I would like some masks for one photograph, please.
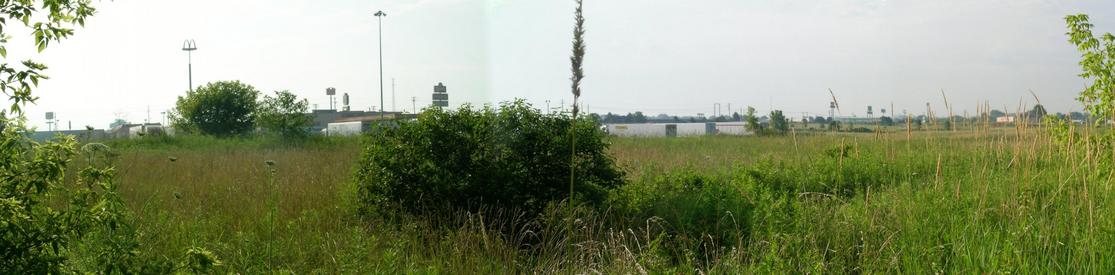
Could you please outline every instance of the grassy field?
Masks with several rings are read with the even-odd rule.
[[[573,271],[580,273],[852,273],[875,272],[918,273],[941,272],[980,273],[1112,273],[1115,266],[1115,218],[1110,154],[1096,154],[1094,149],[1057,144],[1038,130],[997,129],[976,131],[867,134],[804,134],[776,137],[612,138],[611,154],[628,173],[628,185],[614,191],[609,205],[602,209],[580,207],[574,234],[567,234],[559,210],[536,220],[525,220],[511,212],[463,213],[453,216],[407,217],[391,222],[356,218],[351,175],[361,147],[356,138],[278,145],[257,141],[187,141],[110,144],[117,148],[121,190],[134,216],[145,256],[175,258],[190,246],[207,247],[220,257],[226,271],[251,274],[278,271],[301,273],[541,273]]]

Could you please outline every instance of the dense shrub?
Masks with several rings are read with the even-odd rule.
[[[688,243],[673,244],[677,247],[704,247],[708,248],[735,247],[747,241],[750,232],[751,216],[756,207],[742,185],[727,179],[705,176],[689,171],[664,174],[630,184],[618,190],[612,200],[613,206],[624,215],[636,220],[636,225],[641,221],[658,220],[672,235],[670,239]],[[684,258],[680,251],[675,251],[675,258]]]
[[[368,136],[355,176],[363,213],[386,208],[414,212],[432,207],[471,210],[488,207],[537,213],[549,202],[569,197],[569,177],[571,160],[576,166],[575,199],[591,203],[603,201],[607,194],[606,190],[622,184],[623,176],[606,153],[607,145],[603,139],[604,133],[594,126],[594,122],[582,119],[575,122],[564,114],[544,115],[521,100],[501,104],[498,109],[488,106],[481,108],[466,106],[454,111],[430,109],[419,115],[417,120],[390,127],[379,127]],[[571,126],[577,136],[575,162],[572,158],[570,142]]]

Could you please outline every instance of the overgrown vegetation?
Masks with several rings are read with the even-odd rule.
[[[605,138],[611,145],[607,151],[626,172],[626,184],[611,190],[599,207],[577,207],[574,231],[568,233],[565,207],[545,208],[534,219],[519,210],[495,207],[447,212],[423,211],[385,219],[356,212],[363,204],[349,172],[365,160],[354,140],[324,147],[229,148],[223,147],[174,147],[164,150],[130,149],[120,152],[120,194],[135,213],[143,254],[174,259],[193,244],[206,244],[232,272],[253,273],[270,271],[265,251],[270,235],[270,186],[276,187],[274,246],[299,248],[274,250],[274,268],[299,273],[516,273],[602,272],[607,273],[668,273],[700,271],[707,273],[822,273],[891,272],[900,273],[1029,272],[1094,273],[1115,268],[1109,256],[1115,253],[1107,244],[1114,241],[1115,219],[1106,214],[1115,204],[1110,195],[1113,185],[1100,159],[1085,160],[1084,146],[1063,147],[1050,142],[1044,131],[991,128],[985,131],[921,132],[907,140],[905,132],[858,134],[799,134],[797,140],[781,137]],[[558,164],[552,177],[558,199],[564,199],[568,168]],[[275,162],[272,186],[265,161]],[[568,140],[556,129],[553,140]]]
[[[355,176],[363,212],[402,210],[411,214],[443,207],[453,210],[475,210],[486,207],[525,212],[532,216],[538,213],[550,203],[567,197],[570,164],[578,168],[574,183],[578,195],[577,200],[592,203],[602,202],[608,190],[621,185],[623,174],[615,168],[611,159],[606,153],[607,147],[603,132],[591,121],[584,119],[574,120],[566,115],[545,115],[522,101],[503,103],[498,109],[488,106],[477,108],[466,106],[453,110],[431,109],[419,115],[416,121],[399,123],[394,126],[376,128],[368,138]],[[577,152],[571,151],[569,133],[578,136]]]
[[[128,211],[118,192],[112,160],[114,155],[107,146],[97,143],[84,144],[80,151],[86,158],[84,167],[75,175],[66,172],[71,161],[79,153],[76,141],[72,136],[60,136],[53,141],[40,144],[28,139],[21,107],[36,100],[31,91],[43,79],[48,79],[42,72],[47,67],[29,60],[22,63],[26,70],[18,70],[5,61],[0,66],[0,86],[12,103],[8,109],[0,109],[0,274],[52,274],[97,272],[106,274],[157,273],[171,273],[181,270],[208,272],[221,263],[210,255],[194,256],[179,261],[148,258],[135,251],[140,245]],[[72,25],[81,25],[96,12],[89,1],[8,1],[0,4],[0,17],[20,22],[31,29],[40,52],[46,49],[49,43],[59,41],[73,34]],[[8,21],[0,20],[0,55],[6,56],[7,34],[3,33]],[[205,252],[199,247],[188,250]],[[64,184],[68,177],[74,184]]]
[[[27,140],[19,105],[33,101],[30,91],[42,67],[29,66],[29,72],[0,71],[9,74],[5,89],[17,106],[0,114],[0,274],[80,273],[544,273],[1068,273],[1097,274],[1115,270],[1115,186],[1110,128],[1077,124],[1048,115],[1041,128],[1022,121],[1009,128],[953,123],[919,132],[810,133],[793,136],[660,138],[607,138],[591,120],[536,110],[519,100],[494,107],[426,110],[416,121],[381,125],[357,144],[355,139],[311,138],[293,142],[278,137],[224,138],[209,136],[163,137],[82,145],[67,137],[41,144]],[[1094,40],[1086,16],[1069,16],[1070,40],[1085,52],[1084,77],[1094,82],[1080,96],[1098,116],[1111,109],[1111,34]],[[93,10],[82,2],[51,1],[50,22],[78,23]],[[750,107],[746,120],[753,131],[783,132],[772,111],[770,128],[764,129]],[[578,207],[567,208],[553,203],[566,198],[571,166]],[[284,112],[305,107],[294,98],[278,94]],[[25,2],[13,2],[7,15],[23,18]],[[68,35],[69,30],[50,30],[47,41]],[[1041,117],[1045,110],[1035,107],[1028,116]]]
[[[1085,104],[1090,113],[1101,118],[1110,118],[1115,117],[1115,36],[1110,33],[1106,33],[1097,38],[1092,32],[1092,26],[1089,22],[1089,17],[1085,14],[1069,15],[1065,18],[1068,28],[1069,42],[1076,46],[1082,55],[1079,63],[1084,71],[1079,76],[1092,81],[1080,94],[1078,100]]]

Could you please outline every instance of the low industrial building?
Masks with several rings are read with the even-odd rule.
[[[329,123],[326,129],[322,133],[327,136],[354,136],[371,130],[372,125],[372,121],[352,121],[348,122],[341,122]]]
[[[709,122],[707,123],[656,123],[634,124],[607,124],[604,128],[609,135],[625,137],[677,137],[690,136],[713,135],[752,135],[751,131],[747,130],[746,125],[742,122]]]
[[[77,141],[84,142],[95,141],[104,139],[108,137],[105,130],[101,129],[96,129],[92,130],[68,130],[46,131],[27,132],[27,136],[31,139],[37,142],[44,142],[53,140],[58,134],[74,136]]]
[[[174,132],[173,128],[165,127],[160,123],[148,123],[144,124],[124,124],[118,125],[109,130],[108,134],[110,138],[127,139],[132,139],[147,136],[157,136],[162,135],[173,136]]]

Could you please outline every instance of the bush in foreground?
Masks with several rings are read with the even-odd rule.
[[[467,105],[455,111],[432,109],[422,113],[414,122],[403,122],[395,127],[380,127],[368,137],[355,176],[362,213],[368,213],[380,210],[400,210],[411,213],[427,210],[442,210],[444,206],[454,210],[476,210],[487,207],[538,214],[549,202],[569,198],[569,174],[571,160],[576,166],[575,199],[592,203],[604,201],[608,190],[622,184],[623,176],[606,153],[607,145],[604,141],[604,133],[587,120],[575,121],[565,115],[544,115],[521,100],[501,104],[498,110],[489,106],[477,109]],[[571,153],[570,139],[571,127],[578,140],[575,157]]]

